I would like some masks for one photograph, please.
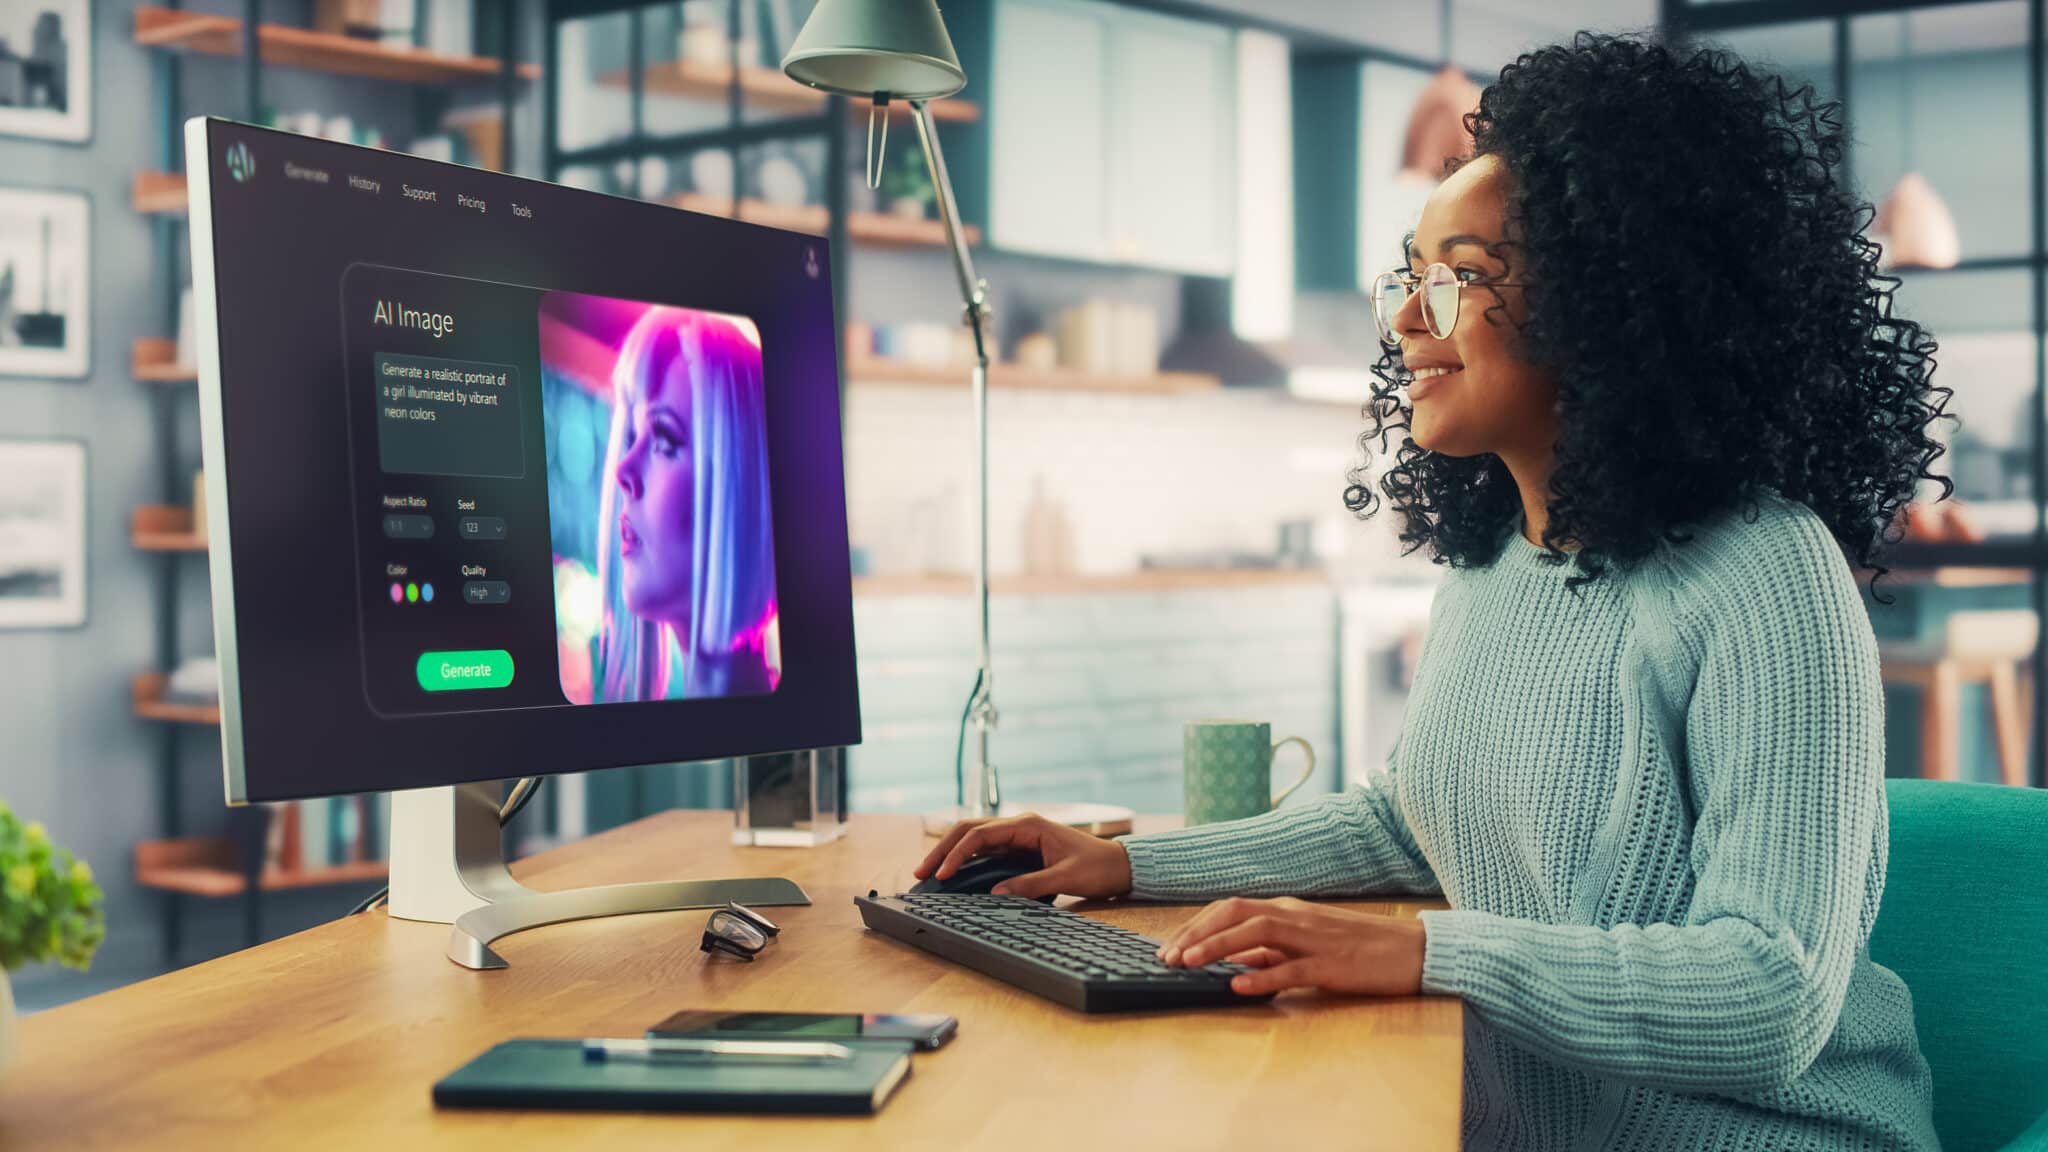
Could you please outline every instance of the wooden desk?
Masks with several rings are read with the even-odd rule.
[[[724,813],[666,813],[514,866],[539,889],[643,879],[782,874],[799,881],[816,903],[770,911],[785,930],[755,964],[705,956],[697,948],[706,912],[659,914],[551,926],[504,940],[508,971],[471,972],[444,959],[448,928],[364,914],[31,1017],[22,1023],[19,1064],[0,1077],[0,1149],[351,1149],[603,1150],[696,1148],[724,1152],[785,1148],[1346,1148],[1453,1149],[1458,1138],[1463,1008],[1451,998],[1364,1002],[1294,994],[1272,1004],[1141,1016],[1082,1016],[863,929],[851,898],[870,889],[902,891],[924,843],[916,817],[856,817],[845,840],[820,850],[732,848]],[[429,1086],[496,1041],[521,1035],[630,1036],[683,1007],[951,1013],[962,1021],[959,1037],[939,1053],[921,1054],[899,1095],[875,1118],[741,1117],[435,1112]],[[1099,915],[1155,934],[1193,913],[1191,907],[1104,907]],[[1413,914],[1428,902],[1364,904]]]

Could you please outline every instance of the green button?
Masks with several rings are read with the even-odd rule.
[[[467,651],[423,652],[415,665],[419,687],[429,692],[501,688],[510,684],[514,677],[514,665],[511,655],[503,650],[475,650]]]

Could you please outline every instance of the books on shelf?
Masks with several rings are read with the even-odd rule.
[[[426,0],[424,16],[425,30],[424,37],[426,49],[443,55],[465,57],[475,55],[476,44],[473,23],[473,9],[471,0]]]
[[[1053,331],[1060,367],[1103,374],[1150,375],[1159,371],[1159,323],[1156,311],[1144,304],[1100,298],[1091,298],[1058,313]]]
[[[295,802],[289,806],[297,817],[302,829],[317,829],[318,835],[302,835],[297,865],[300,870],[312,871],[329,867],[334,863],[330,841],[326,834],[328,806],[332,803],[326,797]]]
[[[266,829],[266,839],[264,861],[266,870],[274,869],[285,856],[289,848],[294,846],[298,837],[300,824],[297,811],[290,806],[273,807]]]
[[[339,857],[332,862],[338,864],[363,860],[361,834],[361,797],[337,797],[328,806],[328,833],[330,849]]]
[[[199,707],[211,707],[219,704],[219,672],[216,660],[210,656],[188,658],[181,662],[166,679],[162,699],[165,704]]]
[[[321,871],[345,865],[385,859],[389,848],[389,794],[377,794],[308,799],[273,805],[266,842],[265,871],[281,873]]]
[[[336,35],[343,35],[375,41],[394,47],[411,47],[415,39],[414,22],[417,14],[412,0],[318,0],[314,8],[314,27],[316,31]]]

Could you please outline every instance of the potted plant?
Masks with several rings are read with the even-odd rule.
[[[15,1005],[6,973],[32,963],[53,961],[83,971],[105,935],[102,894],[88,865],[52,842],[40,822],[23,823],[5,803],[0,801],[0,1068],[12,1061],[15,1044]]]
[[[909,219],[926,219],[936,196],[922,152],[906,152],[890,169],[885,180],[890,212]]]

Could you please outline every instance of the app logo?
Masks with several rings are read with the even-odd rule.
[[[821,269],[815,246],[806,245],[804,263],[807,276],[814,280],[819,277]]]
[[[236,141],[227,151],[225,159],[229,173],[237,183],[244,183],[254,178],[255,172],[255,162],[252,154],[245,144]]]

